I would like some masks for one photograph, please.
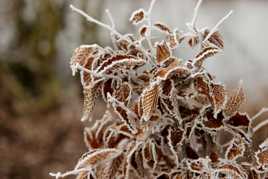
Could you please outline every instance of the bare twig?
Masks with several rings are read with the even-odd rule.
[[[230,15],[234,12],[232,11],[231,11],[225,16],[212,28],[207,36],[203,41],[203,43],[207,41],[216,30],[217,32],[218,27],[228,18],[230,17]]]
[[[157,0],[152,0],[149,7],[148,12],[150,15],[151,13],[153,8],[156,1]]]
[[[250,126],[252,129],[253,134],[255,132],[264,126],[268,123],[268,120],[265,120],[261,122],[254,127],[252,126],[252,122],[255,122],[253,121],[264,113],[268,112],[268,108],[262,108],[260,111],[251,118],[251,126]]]
[[[66,177],[72,175],[76,175],[80,173],[81,172],[91,172],[92,170],[88,168],[80,168],[82,169],[77,169],[63,173],[58,172],[56,173],[49,173],[49,175],[56,178],[57,179]]]
[[[122,35],[118,32],[112,27],[108,25],[97,20],[90,16],[80,9],[79,9],[72,5],[70,5],[70,8],[74,11],[83,16],[90,22],[94,23],[106,29],[119,36],[120,36]]]
[[[198,32],[198,29],[196,27],[196,23],[198,15],[199,10],[202,3],[202,0],[199,0],[194,9],[194,12],[193,17],[190,23],[187,23],[188,28],[193,31],[196,32]]]
[[[157,0],[152,0],[150,4],[149,8],[147,12],[147,16],[148,28],[148,36],[147,34],[146,39],[147,41],[151,52],[153,52],[153,46],[151,40],[151,28],[152,30],[151,16],[152,10],[156,1]]]
[[[115,25],[114,20],[109,10],[110,9],[106,9],[105,11],[111,23],[111,27],[114,29],[115,29]]]

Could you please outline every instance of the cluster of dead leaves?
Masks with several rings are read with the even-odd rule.
[[[75,169],[78,179],[93,178],[216,178],[259,178],[267,172],[268,162],[268,149],[264,147],[256,151],[252,151],[252,119],[245,113],[239,112],[239,108],[245,100],[245,96],[241,83],[234,92],[228,93],[224,85],[216,81],[214,77],[206,71],[203,65],[206,60],[223,50],[224,44],[222,37],[218,31],[211,34],[207,41],[203,41],[211,31],[207,29],[191,35],[172,29],[162,22],[156,22],[150,26],[146,24],[147,14],[145,10],[141,9],[134,12],[130,19],[134,25],[142,24],[137,37],[131,34],[122,35],[112,34],[111,38],[114,43],[114,47],[101,47],[97,45],[83,45],[76,49],[71,60],[71,66],[74,71],[80,70],[81,80],[84,90],[84,109],[83,120],[91,119],[91,114],[94,109],[95,99],[100,97],[107,103],[107,111],[101,119],[93,119],[94,125],[85,129],[84,134],[84,139],[89,151],[79,161]],[[200,48],[199,52],[190,59],[184,60],[174,55],[175,50],[185,43],[191,48]],[[152,29],[159,32],[165,37],[160,40],[151,41],[150,36]],[[148,39],[153,43],[153,47],[143,45]]]

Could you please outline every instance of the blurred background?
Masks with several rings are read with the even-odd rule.
[[[84,18],[71,11],[68,5],[73,4],[87,12],[92,16],[107,22],[105,9],[109,8],[115,20],[117,29],[121,32],[132,31],[136,29],[129,24],[128,20],[132,11],[142,7],[148,8],[150,0],[39,0],[0,0],[0,7],[0,179],[41,178],[50,178],[47,172],[65,171],[73,167],[77,160],[86,149],[83,143],[83,128],[84,124],[80,122],[81,112],[81,89],[78,77],[72,78],[69,66],[69,60],[74,49],[81,44],[98,43],[103,46],[110,45],[108,33],[94,24],[86,22]],[[198,27],[211,27],[232,8],[235,12],[220,28],[225,40],[225,53],[208,60],[207,67],[210,72],[216,76],[218,80],[227,84],[227,89],[231,89],[237,85],[239,80],[243,80],[247,97],[247,101],[242,110],[247,111],[252,115],[264,106],[268,106],[268,55],[267,51],[268,33],[268,1],[262,0],[204,0],[200,10],[198,21]],[[163,21],[171,26],[186,29],[185,22],[190,21],[196,0],[158,0],[153,11],[153,19]],[[185,53],[179,51],[183,58]]]

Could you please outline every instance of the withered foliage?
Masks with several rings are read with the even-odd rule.
[[[148,12],[141,9],[133,13],[130,20],[135,25],[142,23],[138,37],[131,34],[122,35],[113,28],[102,23],[96,22],[111,31],[113,47],[101,47],[97,45],[84,45],[77,48],[74,53],[70,63],[74,73],[79,70],[84,91],[84,110],[83,121],[90,118],[92,124],[84,130],[84,139],[89,151],[79,160],[74,170],[63,174],[59,173],[53,175],[59,178],[71,175],[76,175],[78,179],[95,178],[99,179],[114,178],[130,179],[141,178],[165,178],[169,179],[188,178],[238,178],[242,179],[249,178],[254,179],[265,177],[268,167],[268,147],[264,145],[253,151],[252,140],[253,130],[251,126],[253,120],[245,113],[238,112],[240,105],[246,100],[241,84],[235,92],[229,94],[224,85],[218,82],[204,67],[205,60],[222,51],[224,45],[222,37],[218,31],[208,30],[200,30],[193,26],[188,33],[180,33],[176,30],[172,30],[163,23],[159,22],[154,23],[150,22],[150,13],[154,0]],[[184,60],[173,55],[176,49],[180,47],[184,41],[189,44],[189,48],[199,47],[199,52],[190,59]],[[100,95],[107,105],[106,111],[101,119],[91,119],[91,113],[94,109],[95,99]],[[154,40],[150,36],[153,29],[165,35],[164,39]],[[224,143],[219,138],[225,138]],[[224,137],[228,133],[229,137]]]

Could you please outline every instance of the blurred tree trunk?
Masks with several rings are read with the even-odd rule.
[[[2,54],[0,58],[1,80],[0,82],[9,93],[10,98],[6,99],[1,99],[0,104],[6,108],[12,109],[13,113],[23,114],[37,111],[39,114],[41,111],[45,112],[58,106],[61,101],[60,97],[63,91],[60,80],[56,72],[58,70],[57,61],[58,55],[57,38],[60,32],[65,28],[67,23],[73,23],[71,22],[66,22],[67,13],[74,13],[69,11],[69,1],[56,2],[52,0],[32,1],[33,4],[29,4],[26,0],[13,0],[12,5],[12,10],[9,12],[10,20],[14,22],[15,30],[15,35],[6,52]],[[81,30],[80,39],[76,39],[84,43],[98,43],[98,27],[94,24],[88,22],[81,17]],[[92,1],[82,0],[82,7],[85,11],[89,12],[95,17],[101,18],[104,0],[101,0],[95,4],[93,12],[92,9]],[[29,8],[30,5],[34,10],[33,16],[30,20],[25,17],[25,8]],[[61,44],[61,48],[64,48],[65,44]],[[7,82],[5,79],[14,79]],[[7,102],[8,106],[5,105]],[[8,84],[7,86],[3,84]]]

